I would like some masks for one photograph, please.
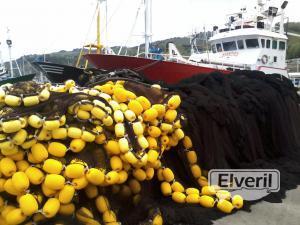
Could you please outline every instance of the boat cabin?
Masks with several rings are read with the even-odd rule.
[[[287,37],[283,30],[284,18],[283,10],[277,15],[278,8],[274,7],[264,8],[264,4],[261,4],[256,16],[248,18],[243,18],[245,17],[243,13],[234,14],[230,16],[225,28],[221,29],[215,26],[212,37],[208,39],[209,51],[202,52],[194,51],[190,57],[189,60],[195,63],[208,64],[215,66],[223,67],[230,70],[241,69],[246,69],[263,71],[267,74],[278,73],[287,76],[286,54],[287,44]],[[275,17],[281,16],[281,22],[273,26]]]

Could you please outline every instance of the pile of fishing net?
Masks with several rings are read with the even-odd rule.
[[[187,114],[188,122],[186,133],[190,135],[197,150],[201,167],[208,170],[213,168],[278,169],[281,174],[281,184],[279,193],[272,193],[263,200],[281,203],[286,194],[286,190],[295,189],[300,183],[300,106],[300,98],[290,80],[276,74],[270,75],[255,71],[237,71],[229,75],[224,75],[220,73],[203,74],[187,79],[176,85],[171,86],[163,85],[173,91],[177,91],[182,99],[181,109]],[[212,224],[212,221],[224,215],[217,212],[193,207],[179,207],[160,201],[160,208],[164,216],[168,218],[169,224]],[[256,203],[248,201],[244,209],[250,211],[250,204]],[[180,177],[184,180],[184,174]]]
[[[1,176],[0,181],[0,220],[1,224],[15,225],[20,224],[62,224],[104,224],[111,225],[123,223],[132,224],[123,211],[132,210],[140,203],[147,192],[151,195],[151,189],[142,194],[144,183],[154,185],[161,190],[161,196],[172,199],[175,203],[196,205],[208,208],[218,207],[224,214],[243,207],[243,198],[238,195],[232,196],[229,192],[213,186],[209,186],[206,177],[207,172],[203,171],[198,163],[198,156],[190,137],[184,133],[187,119],[180,109],[181,99],[177,93],[164,90],[158,85],[148,85],[135,80],[125,81],[120,77],[95,83],[90,87],[76,87],[75,82],[70,80],[61,85],[41,84],[30,82],[2,86],[0,90],[1,110],[1,119],[0,148],[1,152],[0,167]],[[167,164],[166,152],[177,151],[181,156],[181,163],[185,166],[190,177],[197,185],[188,187],[177,178],[176,168],[171,169]],[[148,209],[144,218],[140,220],[148,224],[163,225],[163,218],[158,208]]]
[[[298,181],[291,172],[300,172],[298,164],[300,132],[299,98],[290,83],[280,77],[267,76],[254,72],[243,72],[226,75],[216,73],[194,77],[174,86],[152,84],[150,81],[133,72],[126,70],[108,74],[100,73],[90,77],[83,87],[79,87],[72,81],[66,81],[65,84],[55,85],[30,82],[1,86],[0,91],[1,116],[0,147],[1,152],[0,167],[0,224],[112,224],[207,224],[213,219],[242,208],[244,204],[242,197],[238,195],[232,196],[229,192],[208,184],[207,179],[208,170],[214,168],[279,168],[286,176],[282,192],[277,196],[280,201],[286,189],[294,188]],[[285,157],[282,162],[280,157]]]
[[[185,80],[176,85],[168,85],[160,82],[162,87],[166,88],[170,91],[176,91],[181,97],[182,102],[179,109],[186,115],[187,121],[184,132],[191,137],[198,155],[198,159],[202,168],[202,172],[213,168],[278,169],[281,174],[281,187],[279,192],[270,194],[263,200],[271,202],[282,202],[287,190],[296,188],[300,183],[300,110],[299,106],[300,100],[299,96],[291,81],[277,74],[267,75],[257,71],[237,71],[231,74],[226,75],[216,72],[209,74],[201,74]],[[169,201],[154,194],[150,197],[147,193],[147,199],[140,206],[139,213],[134,212],[129,215],[138,221],[138,214],[142,214],[142,206],[149,205],[153,207],[159,207],[168,224],[211,224],[216,219],[225,215],[215,210],[209,210],[192,206],[176,205]],[[176,171],[178,179],[188,185],[197,185],[191,177],[181,160],[180,151],[166,152],[166,164]],[[119,71],[123,77],[130,76],[137,76],[131,71]],[[256,202],[247,202],[243,210],[249,210],[250,205]],[[147,83],[154,83],[142,76],[140,80]],[[154,187],[150,185],[149,189],[153,193]]]
[[[200,164],[207,169],[216,168],[241,168],[244,163],[250,163],[259,159],[273,159],[284,156],[288,156],[299,151],[300,145],[300,98],[292,84],[289,80],[279,75],[265,75],[264,73],[255,71],[238,71],[226,76],[218,72],[207,75],[196,76],[181,82],[181,84],[171,87],[171,90],[177,90],[182,99],[181,109],[185,112],[188,118],[188,128],[191,132],[191,136],[201,156],[200,160]]]

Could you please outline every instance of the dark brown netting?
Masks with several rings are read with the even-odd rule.
[[[239,168],[242,163],[248,163],[260,159],[272,159],[291,154],[299,149],[300,145],[300,119],[299,98],[290,81],[278,76],[266,75],[256,72],[241,71],[228,75],[223,75],[219,73],[198,76],[188,79],[177,85],[170,88],[179,92],[182,98],[182,102],[181,109],[187,114],[188,120],[188,125],[187,129],[191,132],[193,139],[197,144],[201,162],[201,165],[208,169],[215,168]]]
[[[182,98],[181,111],[187,115],[188,121],[184,131],[193,138],[200,161],[200,165],[207,169],[216,168],[253,168],[278,169],[281,173],[281,191],[267,196],[264,200],[271,202],[281,202],[285,195],[286,190],[294,189],[300,182],[299,174],[300,170],[300,118],[299,97],[290,81],[279,75],[266,75],[260,72],[244,71],[238,71],[229,75],[224,75],[220,73],[203,74],[183,81],[179,84],[170,86],[164,85],[162,86],[179,93]],[[144,194],[144,199],[140,205],[133,210],[125,210],[125,217],[131,219],[125,224],[134,224],[144,216],[148,208],[157,207],[161,209],[167,224],[212,224],[212,220],[225,216],[215,210],[209,210],[193,206],[187,206],[177,205],[159,195],[158,183],[147,184],[144,189],[149,191]],[[181,156],[181,150],[169,152],[165,155],[165,163],[176,171],[178,178],[186,184],[194,184]],[[250,204],[249,202],[243,210],[249,210]]]

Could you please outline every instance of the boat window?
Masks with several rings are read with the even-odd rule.
[[[217,45],[216,43],[217,52],[222,52],[222,47],[220,43],[218,43]]]
[[[246,44],[247,48],[259,48],[259,44],[258,39],[246,39]]]
[[[265,39],[261,39],[261,44],[262,48],[265,48]]]
[[[274,62],[277,62],[277,56],[274,56]]]
[[[273,40],[272,43],[272,49],[277,49],[277,40]]]
[[[224,51],[232,51],[237,50],[236,42],[234,41],[230,41],[232,42],[225,42],[221,43],[223,44],[223,47]]]
[[[218,52],[216,50],[216,47],[214,43],[212,46],[212,52],[214,53]]]
[[[284,41],[280,41],[279,44],[279,49],[281,50],[285,50],[285,42]]]
[[[266,48],[270,48],[271,42],[272,41],[268,40],[266,42]]]
[[[244,49],[244,44],[243,40],[239,40],[237,41],[238,49]]]

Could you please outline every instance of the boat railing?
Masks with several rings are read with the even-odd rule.
[[[209,65],[209,67],[217,69],[225,69],[234,71],[235,70],[249,70],[251,69],[251,65],[249,64],[233,64],[221,62],[207,61],[198,62],[190,60],[188,60],[189,58],[189,56],[180,56],[181,58],[172,57],[171,58],[169,54],[155,53],[148,53],[150,59],[160,60],[164,60],[173,62],[180,63],[189,64],[197,66],[205,66]],[[145,53],[146,52],[142,52],[138,54],[134,57],[139,57],[144,55]]]
[[[177,59],[176,57],[170,57],[170,55],[166,53],[148,53],[150,59],[159,59],[163,60],[164,59],[166,60],[171,58],[172,59]],[[141,53],[135,55],[135,57],[140,57],[145,55],[145,52],[141,52]],[[181,59],[188,60],[190,56],[181,56],[183,55],[179,56],[183,58]],[[180,63],[180,59],[178,59],[178,63],[179,61]]]
[[[215,65],[214,69],[215,68],[220,69],[225,69],[223,68],[235,70],[240,69],[245,70],[249,70],[251,69],[251,65],[249,64],[234,64],[221,62],[208,60],[204,60],[200,62],[192,61],[190,61],[196,63],[198,65]]]

